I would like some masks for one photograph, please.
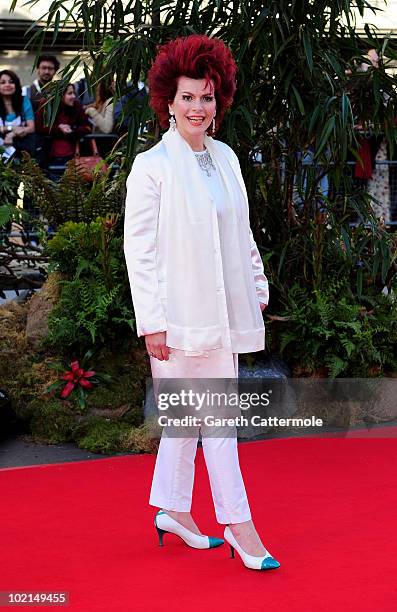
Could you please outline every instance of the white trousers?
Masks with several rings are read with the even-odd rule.
[[[196,427],[191,437],[169,437],[162,435],[156,461],[150,495],[149,504],[168,510],[190,512],[191,508],[195,468],[195,459],[200,428]],[[217,522],[223,524],[245,522],[252,518],[239,463],[237,443],[237,436],[223,438],[202,436],[202,443],[204,456],[208,472]],[[188,379],[195,378],[238,378],[238,355],[226,349],[219,349],[198,353],[189,353],[185,351],[171,348],[168,361],[161,361],[151,356],[150,360],[153,379],[172,378]]]

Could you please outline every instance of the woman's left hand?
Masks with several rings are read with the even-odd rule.
[[[26,130],[24,127],[20,126],[17,126],[13,127],[13,132],[15,136],[20,137],[24,137],[26,134]]]
[[[262,312],[266,309],[267,305],[268,304],[260,303],[260,307]]]
[[[12,132],[8,132],[4,137],[4,144],[8,145],[12,145],[13,143],[14,133]]]

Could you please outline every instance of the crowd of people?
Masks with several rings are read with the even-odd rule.
[[[19,77],[11,70],[0,70],[0,156],[3,160],[18,159],[24,150],[34,157],[52,180],[58,180],[66,163],[75,156],[77,141],[90,134],[101,138],[96,138],[97,149],[102,157],[107,155],[117,139],[117,135],[128,131],[128,120],[124,111],[129,108],[132,99],[140,105],[148,93],[143,82],[136,86],[130,85],[122,98],[115,100],[115,84],[111,78],[102,78],[97,82],[94,98],[85,78],[66,86],[54,122],[49,121],[50,110],[48,100],[51,94],[50,85],[61,65],[55,55],[43,54],[37,60],[37,76],[29,87],[22,87]],[[359,139],[360,145],[360,156],[364,161],[364,165],[356,160],[355,177],[362,177],[367,183],[368,190],[380,204],[373,203],[375,213],[390,222],[390,201],[395,199],[393,188],[396,183],[393,168],[390,172],[385,160],[390,159],[385,138],[363,137]],[[379,59],[374,49],[368,53],[368,64],[364,64],[358,69],[364,71],[370,67],[377,69]],[[328,180],[326,176],[321,180],[324,196],[328,191]],[[83,154],[91,155],[91,147],[87,144]],[[304,159],[310,161],[311,150]],[[53,165],[57,168],[54,174]]]
[[[50,123],[48,97],[51,90],[49,86],[60,66],[58,59],[54,55],[43,54],[37,60],[37,77],[29,87],[22,87],[18,75],[10,70],[0,70],[0,154],[4,160],[17,159],[23,150],[35,157],[51,178],[55,178],[50,171],[51,166],[64,166],[66,162],[74,157],[77,143],[81,138],[89,134],[106,135],[123,132],[127,127],[123,122],[123,109],[132,94],[140,100],[147,94],[143,84],[131,89],[129,93],[114,104],[114,82],[110,79],[102,78],[97,85],[94,98],[90,95],[86,80],[82,79],[74,84],[68,84],[63,92],[61,101],[54,121]],[[101,155],[107,154],[106,146],[113,141],[102,137],[99,146]]]

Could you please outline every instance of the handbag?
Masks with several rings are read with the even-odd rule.
[[[75,169],[83,179],[89,182],[92,182],[94,178],[94,174],[97,172],[104,174],[108,171],[108,166],[99,154],[95,140],[93,138],[88,140],[90,140],[92,151],[92,156],[81,156],[80,151],[80,145],[78,141],[76,143],[74,162]]]

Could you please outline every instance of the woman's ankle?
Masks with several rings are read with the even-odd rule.
[[[190,516],[190,512],[185,512],[173,510],[170,510],[163,508],[162,511],[166,512],[166,513],[175,517],[186,518]]]
[[[242,522],[236,523],[232,523],[228,524],[229,528],[235,533],[240,533],[240,532],[253,527],[253,523],[251,519],[250,520]]]

